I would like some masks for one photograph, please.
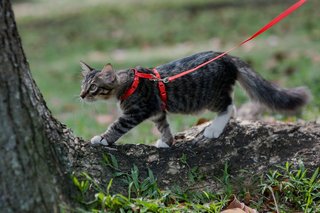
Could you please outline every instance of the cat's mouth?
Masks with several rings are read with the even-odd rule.
[[[95,97],[86,97],[82,99],[86,100],[85,101],[89,102],[93,102],[97,100]]]
[[[86,92],[82,91],[81,90],[80,97],[81,99],[85,99],[87,94]]]
[[[84,100],[88,102],[93,102],[97,99],[95,97],[91,96],[87,93],[86,92],[82,92],[80,93],[80,97],[83,101]]]

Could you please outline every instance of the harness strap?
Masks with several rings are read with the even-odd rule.
[[[158,85],[161,101],[162,101],[161,106],[162,110],[165,110],[167,107],[167,95],[166,91],[165,84],[164,82],[160,80],[161,78],[160,74],[159,73],[156,69],[155,67],[153,70],[153,71],[157,79],[160,79],[158,81]]]
[[[161,77],[158,71],[154,68],[152,71],[155,73],[153,74],[143,73],[138,71],[137,69],[133,69],[134,73],[134,77],[133,81],[131,85],[120,98],[121,102],[122,101],[126,99],[133,94],[138,87],[140,80],[140,78],[143,78],[151,80],[156,81],[158,82],[158,86],[161,102],[161,109],[164,110],[166,109],[167,105],[167,95],[165,85],[163,81],[162,82]]]
[[[152,74],[144,73],[140,72],[135,69],[134,68],[135,72],[135,76],[139,76],[138,77],[152,80],[156,80],[156,76]]]
[[[134,93],[137,88],[139,84],[140,78],[137,74],[139,72],[135,69],[133,69],[134,73],[134,78],[132,84],[129,89],[126,90],[124,94],[120,97],[121,102],[122,101],[126,99]]]

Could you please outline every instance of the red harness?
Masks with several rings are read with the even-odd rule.
[[[165,87],[165,83],[171,82],[172,81],[185,75],[195,71],[216,60],[220,58],[237,48],[248,42],[264,32],[269,29],[301,6],[307,1],[305,0],[298,0],[297,2],[287,9],[281,13],[260,29],[250,37],[245,40],[241,42],[237,45],[213,58],[193,68],[182,72],[176,75],[168,77],[162,79],[158,72],[155,68],[152,70],[154,74],[150,74],[138,72],[138,70],[134,69],[134,78],[133,82],[131,86],[120,98],[120,100],[124,100],[134,93],[138,86],[140,78],[143,78],[158,82],[158,86],[160,94],[161,102],[162,100],[161,108],[166,111],[167,103],[167,96]]]
[[[131,87],[127,90],[125,92],[120,98],[122,101],[126,99],[135,92],[135,91],[138,87],[140,80],[140,78],[143,78],[148,79],[152,81],[157,81],[158,83],[158,87],[160,95],[161,101],[161,108],[162,110],[166,110],[167,106],[167,95],[165,85],[168,81],[166,79],[168,78],[162,79],[158,71],[155,68],[152,70],[154,74],[143,73],[138,71],[137,69],[133,69],[134,73],[134,78]]]

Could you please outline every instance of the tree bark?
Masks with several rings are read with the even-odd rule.
[[[320,125],[314,122],[293,124],[294,123],[250,121],[232,120],[228,125],[226,130],[219,139],[208,139],[203,136],[203,130],[208,123],[197,126],[183,132],[176,134],[176,143],[171,149],[158,149],[154,147],[145,145],[120,145],[110,148],[101,146],[97,147],[90,146],[84,141],[78,138],[72,152],[76,153],[77,157],[71,160],[75,171],[80,172],[85,171],[99,182],[105,184],[113,177],[114,170],[102,164],[103,159],[103,155],[110,153],[115,156],[118,161],[120,170],[129,172],[133,165],[137,165],[143,177],[147,177],[147,168],[151,169],[158,180],[159,185],[163,188],[170,187],[178,185],[184,188],[199,189],[218,190],[221,186],[216,177],[222,177],[224,166],[228,164],[231,175],[239,175],[243,169],[247,171],[246,176],[250,179],[253,174],[266,173],[268,170],[276,165],[284,165],[285,161],[297,165],[303,162],[305,167],[312,170],[320,166]],[[192,168],[197,168],[197,174],[202,177],[195,182],[190,181],[189,177]],[[126,193],[127,188],[120,184],[113,186],[114,191]]]
[[[53,118],[45,103],[41,94],[32,78],[21,44],[10,2],[6,0],[1,0],[0,8],[0,119],[0,212],[58,212],[61,204],[72,204],[73,186],[70,180],[70,174],[74,172],[79,173],[84,171],[101,183],[107,183],[112,176],[114,171],[101,163],[104,154],[112,154],[116,157],[122,171],[129,171],[135,163],[138,167],[142,176],[146,176],[147,168],[150,168],[158,179],[160,187],[170,187],[174,185],[179,185],[183,187],[191,187],[188,176],[191,168],[198,168],[197,172],[204,177],[192,183],[192,187],[215,189],[219,188],[215,177],[221,176],[225,163],[229,164],[231,173],[235,173],[241,169],[247,169],[253,173],[264,172],[273,165],[283,163],[287,161],[296,162],[300,159],[304,161],[307,168],[314,168],[320,166],[320,126],[315,123],[303,123],[297,124],[235,121],[231,121],[226,130],[219,139],[211,140],[205,139],[202,135],[202,131],[206,124],[201,125],[176,135],[176,144],[170,149],[158,149],[152,146],[140,145],[121,145],[110,148],[101,146],[93,147],[80,138],[74,136],[71,130]],[[112,190],[118,192],[128,191],[121,183],[115,181]]]
[[[53,118],[32,78],[21,44],[20,38],[18,34],[10,1],[2,0],[0,3],[0,63],[0,128],[1,132],[0,137],[0,212],[58,212],[60,204],[67,200],[69,188],[61,186],[67,181],[62,157],[59,148],[61,141],[69,136],[63,134],[62,129],[62,125]]]

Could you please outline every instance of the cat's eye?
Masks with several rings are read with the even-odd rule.
[[[89,89],[90,91],[94,91],[97,90],[98,87],[94,84],[92,84]]]

